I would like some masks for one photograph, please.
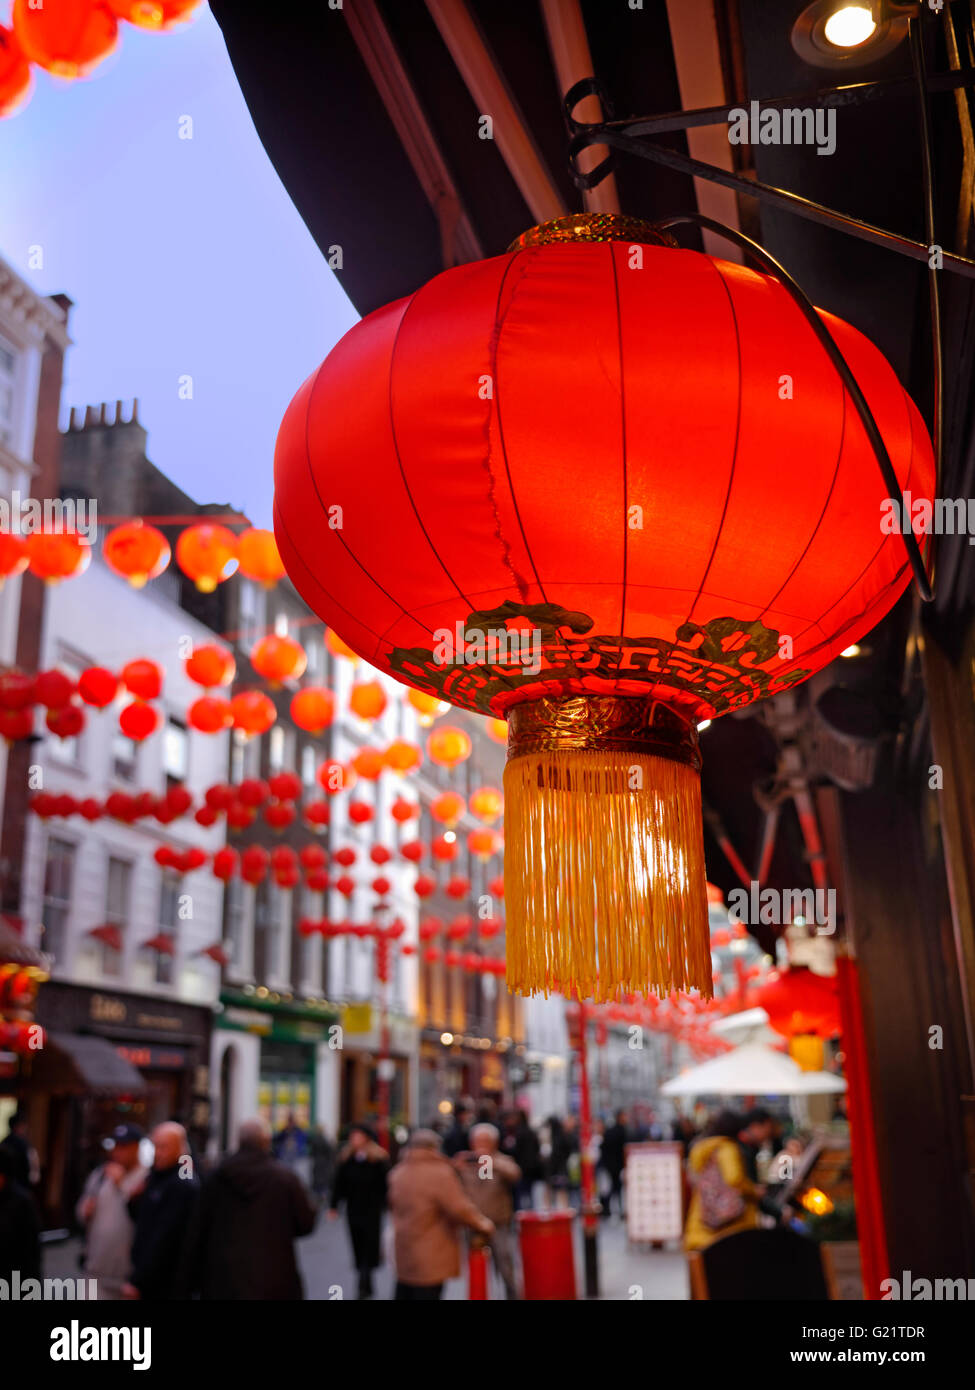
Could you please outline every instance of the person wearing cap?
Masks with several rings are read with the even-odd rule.
[[[358,1299],[367,1299],[373,1296],[372,1275],[381,1262],[381,1227],[387,1192],[388,1156],[377,1142],[374,1133],[366,1124],[351,1125],[345,1148],[340,1152],[328,1217],[335,1220],[340,1205],[344,1203],[355,1265],[358,1275]]]
[[[130,1275],[132,1245],[135,1227],[128,1204],[142,1189],[149,1174],[139,1161],[139,1146],[145,1136],[143,1130],[134,1124],[121,1124],[113,1130],[108,1142],[109,1152],[107,1160],[90,1174],[76,1208],[76,1215],[87,1232],[83,1267],[86,1275],[96,1280],[99,1300],[120,1300]]]

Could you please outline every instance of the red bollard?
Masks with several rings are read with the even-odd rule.
[[[573,1300],[577,1298],[572,1228],[575,1212],[568,1210],[545,1212],[526,1211],[517,1213],[524,1285],[524,1299],[529,1300]]]
[[[487,1246],[472,1240],[469,1246],[468,1273],[469,1301],[482,1301],[488,1299],[488,1264],[489,1250]]]

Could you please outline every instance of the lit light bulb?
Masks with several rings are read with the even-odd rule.
[[[824,36],[829,43],[839,48],[853,48],[863,43],[871,37],[876,29],[876,24],[870,9],[863,5],[847,5],[838,10],[826,21],[823,32]]]
[[[857,656],[860,654],[861,650],[860,646],[855,643],[842,650],[840,655],[844,658],[852,658]]]

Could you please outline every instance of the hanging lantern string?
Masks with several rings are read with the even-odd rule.
[[[779,281],[801,311],[832,362],[855,406],[878,463],[889,497],[901,499],[901,533],[920,597],[925,603],[933,600],[934,592],[922,553],[909,522],[904,529],[904,519],[908,510],[882,435],[856,378],[841,351],[806,294],[784,268],[763,247],[747,236],[708,216],[696,213],[683,213],[655,221],[652,225],[659,230],[687,224],[701,227],[729,240],[758,262],[761,267]],[[936,477],[940,475],[940,459],[936,459]]]
[[[926,238],[930,247],[936,246],[933,169],[927,98],[927,77],[921,26],[917,15],[908,19],[908,26],[919,111]],[[933,388],[933,439],[936,473],[936,487],[941,481],[942,469],[944,408],[943,399],[943,362],[939,271],[933,256],[928,256],[929,305],[931,333]]]

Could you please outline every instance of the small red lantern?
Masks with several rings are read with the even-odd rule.
[[[347,875],[343,875],[336,880],[333,886],[339,893],[347,898],[351,897],[355,890],[355,881]]]
[[[430,946],[423,951],[423,958],[426,963],[431,965],[441,961],[443,953],[440,947]]]
[[[416,880],[414,886],[414,890],[416,894],[421,900],[431,896],[436,890],[436,881],[428,875],[419,875]]]
[[[294,822],[297,814],[293,803],[284,801],[273,801],[264,807],[263,813],[265,821],[276,831],[281,831]]]
[[[422,752],[416,745],[404,740],[395,740],[386,750],[384,756],[386,765],[400,775],[404,775],[419,766],[422,761]]]
[[[377,749],[369,747],[364,747],[357,752],[351,760],[351,764],[357,775],[365,780],[373,781],[378,780],[384,770],[385,764],[383,754]]]
[[[76,691],[76,684],[63,672],[56,668],[38,673],[34,689],[34,697],[37,702],[49,709],[59,709],[68,703]]]
[[[219,812],[225,812],[235,799],[235,789],[227,784],[220,783],[212,786],[205,791],[204,798],[207,806]]]
[[[18,710],[23,709],[35,701],[36,678],[16,670],[11,670],[0,673],[0,709],[9,710]]]
[[[487,731],[489,735],[494,741],[503,746],[507,744],[508,734],[508,728],[506,719],[494,718],[489,718],[486,722]]]
[[[373,808],[364,802],[358,801],[349,801],[347,809],[348,819],[355,824],[365,824],[371,822],[374,817],[374,813]]]
[[[299,859],[302,866],[306,871],[320,870],[327,864],[328,856],[326,852],[319,844],[307,844],[299,852]]]
[[[187,720],[191,727],[200,732],[211,735],[233,728],[234,716],[230,701],[219,697],[203,696],[192,703],[187,712]]]
[[[456,859],[458,852],[458,847],[456,840],[441,836],[434,839],[431,843],[431,852],[436,859],[442,862],[451,862]]]
[[[418,804],[402,798],[396,798],[391,808],[391,815],[398,823],[403,824],[418,816],[420,809]]]
[[[334,795],[351,789],[357,780],[357,776],[354,770],[335,760],[327,760],[320,765],[316,774],[318,782],[327,795]]]
[[[217,812],[213,809],[207,806],[202,806],[194,814],[194,820],[202,827],[209,828],[216,824],[219,817]]]
[[[435,696],[420,691],[410,687],[407,691],[407,700],[418,713],[421,726],[430,726],[436,718],[446,712],[449,708],[449,704]]]
[[[392,891],[392,884],[390,880],[383,876],[378,876],[372,880],[371,886],[374,892],[380,897],[385,897]]]
[[[458,967],[461,963],[461,953],[453,950],[446,950],[443,957],[445,966],[452,969]]]
[[[333,693],[326,688],[314,686],[306,686],[294,695],[290,704],[290,715],[293,722],[300,728],[317,736],[332,724],[334,717],[335,702]]]
[[[140,743],[153,734],[160,724],[160,715],[156,708],[138,698],[122,709],[119,715],[119,725],[123,734],[134,742]]]
[[[149,700],[158,698],[162,691],[164,675],[162,667],[149,659],[139,659],[127,663],[121,670],[121,680],[128,691],[140,699]]]
[[[169,846],[163,845],[156,848],[154,852],[154,860],[161,868],[175,868],[177,865],[177,855],[173,848]]]
[[[325,892],[329,886],[329,877],[327,873],[323,868],[309,871],[306,875],[306,884],[309,890],[313,892]]]
[[[268,785],[271,795],[281,801],[295,801],[300,797],[303,789],[301,780],[294,772],[284,771],[272,775],[268,780]]]
[[[433,730],[427,740],[427,752],[432,761],[439,765],[451,768],[466,760],[471,754],[472,746],[470,738],[464,730],[455,726],[441,725]]]
[[[187,527],[180,535],[176,545],[176,562],[183,573],[192,581],[200,592],[211,593],[235,571],[237,566],[237,541],[233,533],[223,526],[210,523],[203,523]]]
[[[319,832],[327,827],[330,821],[330,809],[326,801],[320,800],[313,800],[305,803],[303,809],[303,814],[306,821],[315,831]]]
[[[46,820],[56,815],[57,811],[56,797],[51,793],[41,791],[31,798],[28,803],[30,811],[42,820]]]
[[[83,731],[85,724],[85,718],[82,710],[79,706],[70,704],[48,710],[46,717],[47,727],[59,738],[63,740],[77,736]]]
[[[469,801],[469,807],[472,814],[479,820],[491,825],[500,817],[503,811],[503,794],[498,788],[487,786],[476,789],[471,795]]]
[[[255,808],[247,805],[235,799],[227,809],[226,813],[227,825],[232,830],[241,830],[246,828],[254,822],[257,813]]]
[[[420,941],[427,941],[431,940],[441,932],[443,928],[442,922],[438,918],[432,917],[423,920],[419,925],[418,932]]]
[[[62,79],[75,79],[86,76],[114,50],[117,40],[117,20],[108,5],[98,0],[48,0],[38,6],[29,0],[14,0],[12,15],[13,29],[26,59]]]
[[[270,729],[277,719],[277,712],[273,701],[261,691],[251,690],[239,693],[232,698],[231,703],[233,714],[234,727],[248,736],[259,735]]]
[[[497,850],[498,844],[498,838],[495,832],[487,828],[471,830],[467,837],[468,850],[483,862],[487,862]]]
[[[102,818],[103,810],[101,803],[96,798],[86,798],[80,804],[79,809],[80,813],[85,820],[89,822],[94,822]]]
[[[448,791],[438,796],[431,804],[430,811],[433,818],[440,823],[450,828],[456,825],[466,808],[465,800],[458,792]]]
[[[349,701],[349,708],[360,719],[371,721],[381,716],[387,705],[387,697],[383,685],[377,680],[373,680],[354,684],[350,692]]]
[[[241,876],[245,882],[253,886],[257,886],[266,878],[271,858],[263,847],[256,845],[251,845],[244,850],[241,856]]]
[[[814,973],[806,967],[793,967],[782,972],[770,972],[766,982],[757,992],[756,1001],[768,1014],[770,1027],[789,1039],[801,1034],[813,1034],[823,1038],[834,1036],[841,1030],[836,976],[825,977]]]
[[[490,881],[488,885],[488,892],[493,896],[504,899],[504,880],[503,876],[497,876]]]
[[[102,554],[105,562],[112,571],[126,579],[133,588],[141,588],[164,572],[171,558],[171,549],[165,536],[159,529],[140,520],[135,520],[115,527],[105,537]]]
[[[24,709],[0,709],[0,735],[9,743],[29,738],[34,732],[34,714],[31,708]]]
[[[85,703],[95,708],[102,709],[108,706],[117,695],[120,684],[119,677],[105,667],[87,667],[81,674],[78,681],[78,693]]]
[[[28,554],[24,539],[21,535],[8,532],[0,532],[0,590],[6,579],[22,574],[28,567]],[[8,31],[0,27],[0,117],[9,113],[5,108],[5,92],[6,78],[10,73],[10,62],[11,48],[5,45],[5,35],[11,43]],[[29,67],[23,62],[23,67],[27,73],[29,85]]]
[[[217,644],[205,644],[195,648],[185,662],[185,671],[190,680],[206,689],[229,686],[236,675],[236,662],[234,656],[228,649]]]
[[[446,930],[447,939],[453,941],[462,941],[468,937],[472,928],[472,919],[466,915],[461,915],[451,921]]]
[[[172,786],[166,793],[164,799],[165,803],[173,813],[175,817],[183,816],[190,810],[193,804],[193,796],[185,786],[180,784]]]
[[[456,899],[462,899],[467,896],[470,891],[470,880],[463,877],[452,877],[448,882],[445,889],[447,896]]]
[[[140,28],[155,31],[160,31],[172,29],[189,20],[193,12],[198,8],[202,0],[107,0],[110,7],[117,16]]]
[[[403,956],[410,957],[416,954],[417,950],[416,944],[406,943],[400,947],[400,951]]]
[[[247,778],[242,781],[237,789],[237,799],[246,806],[255,807],[262,805],[271,795],[269,784],[262,779],[256,778]]]
[[[496,918],[488,918],[478,922],[478,935],[485,940],[489,940],[500,934],[503,926],[502,922]]]
[[[52,533],[34,532],[24,538],[31,572],[50,585],[71,578],[76,578],[86,571],[91,561],[91,546],[75,532],[69,530]]]
[[[307,666],[307,656],[301,644],[294,639],[272,633],[260,639],[255,646],[250,657],[253,668],[275,688],[287,680],[300,678]]]
[[[334,859],[340,866],[348,868],[355,864],[357,857],[357,852],[352,848],[347,846],[341,848],[334,853]]]
[[[372,861],[379,866],[381,866],[389,862],[392,857],[390,850],[381,844],[377,844],[371,847],[369,854]]]
[[[420,840],[415,840],[403,844],[400,849],[400,853],[403,858],[414,863],[419,863],[425,855],[425,845]]]
[[[272,531],[250,527],[242,533],[238,539],[239,570],[241,574],[259,583],[267,589],[273,588],[286,572]]]

